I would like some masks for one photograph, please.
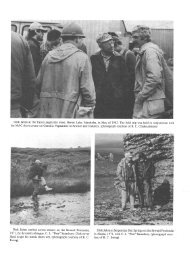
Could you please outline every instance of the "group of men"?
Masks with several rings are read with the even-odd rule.
[[[89,58],[86,52],[86,48],[83,42],[84,34],[81,27],[74,23],[69,24],[63,28],[62,32],[55,30],[48,32],[47,37],[47,42],[41,44],[45,30],[40,23],[35,22],[30,25],[26,42],[20,34],[12,32],[11,57],[11,117],[26,117],[27,112],[31,112],[31,117],[48,118],[65,118],[88,117],[94,113],[94,118],[114,118],[118,119],[137,118],[163,118],[166,108],[166,102],[168,91],[169,95],[170,105],[172,105],[171,88],[169,92],[166,83],[166,75],[167,77],[167,83],[172,81],[172,76],[167,67],[167,76],[165,72],[167,66],[164,59],[163,54],[159,47],[151,42],[151,32],[149,28],[145,26],[137,26],[132,33],[131,51],[122,51],[121,47],[122,43],[117,35],[113,32],[109,32],[98,35],[96,40],[100,50]],[[135,46],[139,48],[137,58],[132,50]]]
[[[138,154],[138,158],[134,162],[132,153],[128,152],[125,152],[125,156],[118,165],[116,174],[117,174],[115,185],[120,191],[121,199],[121,204],[122,210],[126,210],[127,204],[129,201],[131,210],[135,210],[135,201],[138,196],[138,202],[142,209],[144,207],[151,210],[153,206],[152,195],[152,180],[154,176],[155,170],[154,165],[151,160],[147,159],[146,155],[141,152]]]

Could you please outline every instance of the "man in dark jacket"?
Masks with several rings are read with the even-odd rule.
[[[152,207],[152,178],[154,177],[155,169],[154,165],[151,160],[148,160],[145,154],[141,152],[142,153],[139,153],[138,161],[136,163],[137,183],[137,185],[139,193],[139,197],[141,205],[141,207],[145,207],[144,206],[151,209]]]
[[[98,36],[97,42],[101,50],[95,54],[91,56],[92,70],[93,77],[95,85],[96,93],[96,98],[95,118],[126,118],[126,105],[127,85],[127,79],[125,63],[123,58],[119,54],[114,51],[114,42],[112,36],[107,33]]]
[[[30,166],[29,174],[28,179],[31,180],[32,180],[32,182],[34,190],[32,195],[32,199],[36,200],[40,190],[40,186],[42,186],[44,187],[46,191],[52,191],[52,188],[51,188],[47,186],[45,178],[43,176],[45,167],[42,164],[40,160],[35,160]]]
[[[28,44],[20,34],[11,31],[11,118],[17,118],[22,117],[21,111],[29,109],[32,107],[35,87],[35,80],[36,80],[35,76],[34,67],[30,50]]]
[[[128,50],[125,50],[122,55],[124,57],[127,70],[128,82],[128,93],[129,93],[127,97],[127,102],[126,102],[128,107],[127,111],[128,113],[128,117],[131,118],[132,118],[133,113],[134,101],[135,100],[134,95],[135,74],[136,58],[136,57],[133,51],[132,51],[134,46],[132,42],[129,42],[129,45]]]
[[[43,35],[46,31],[39,22],[35,22],[31,24],[29,28],[27,37],[28,43],[29,44],[33,59],[36,76],[37,76],[41,65],[42,61],[40,53],[40,47],[41,43],[43,40]]]

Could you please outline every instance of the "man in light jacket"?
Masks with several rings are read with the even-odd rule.
[[[121,193],[121,202],[122,210],[124,210],[126,209],[126,205],[128,201],[130,202],[130,206],[131,210],[135,210],[134,204],[135,204],[136,184],[136,171],[135,166],[133,162],[133,157],[131,153],[129,152],[125,152],[125,158],[122,159],[118,165],[116,175],[117,175],[115,185],[120,191]]]
[[[87,55],[82,51],[78,49],[81,46],[84,35],[81,28],[74,22],[63,28],[61,36],[63,43],[61,46],[49,52],[43,62],[37,78],[37,87],[40,93],[40,107],[39,118],[75,118],[80,106],[83,107],[82,111],[87,113],[93,109],[95,105],[95,90],[93,81],[90,61]]]
[[[168,86],[166,86],[166,76],[169,75],[164,75],[165,70],[164,69],[165,60],[164,59],[162,50],[156,45],[151,42],[151,32],[149,28],[145,26],[138,25],[133,31],[132,34],[133,42],[135,46],[140,48],[139,53],[137,59],[135,71],[135,86],[134,90],[135,94],[135,101],[133,113],[133,118],[137,119],[150,118],[163,118],[163,114],[165,113],[165,107],[166,91],[168,91]]]

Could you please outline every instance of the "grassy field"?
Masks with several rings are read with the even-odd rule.
[[[46,149],[24,148],[11,148],[11,197],[28,196],[32,194],[33,189],[31,181],[28,181],[29,168],[32,158],[38,159],[43,163],[47,165],[47,170],[44,176],[47,182],[48,186],[52,187],[54,193],[76,193],[74,192],[82,193],[90,190],[90,148],[84,148],[56,149]],[[43,188],[41,193],[44,193]]]

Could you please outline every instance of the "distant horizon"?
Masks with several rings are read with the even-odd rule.
[[[66,148],[75,147],[77,148],[78,146],[83,147],[90,146],[91,142],[90,134],[85,132],[85,133],[69,131],[62,132],[59,128],[58,130],[52,132],[52,130],[47,128],[45,132],[42,128],[38,129],[33,129],[33,131],[32,132],[28,131],[23,131],[19,129],[14,128],[15,132],[11,137],[11,147],[34,148]]]
[[[19,147],[21,146],[17,147],[19,146],[13,146],[10,148],[16,148],[20,149],[18,148],[29,149],[72,149],[87,148],[91,149],[90,148],[92,147],[88,146],[82,146],[70,147],[72,146],[68,147],[27,147],[29,146],[25,147]]]

